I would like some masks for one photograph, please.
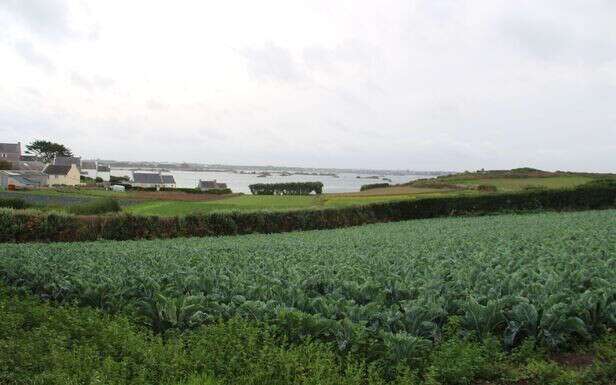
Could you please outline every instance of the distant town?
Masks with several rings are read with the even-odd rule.
[[[179,162],[124,161],[93,159],[84,159],[80,156],[75,156],[67,149],[66,153],[58,152],[46,157],[27,152],[20,142],[16,143],[0,143],[0,188],[5,189],[30,188],[39,188],[57,186],[81,186],[91,182],[104,183],[107,187],[120,190],[125,183],[133,187],[150,188],[173,188],[177,186],[172,171],[211,172],[250,174],[265,178],[274,174],[282,176],[301,175],[326,176],[337,178],[337,173],[353,173],[358,174],[357,178],[388,180],[387,176],[419,175],[434,176],[455,174],[452,171],[390,170],[314,168],[274,166],[261,166],[206,164]],[[199,180],[195,187],[204,191],[228,188],[225,183],[219,183],[215,180]],[[114,177],[110,174],[112,169],[128,170],[130,174],[120,177]],[[63,146],[50,142],[43,142],[48,145]]]

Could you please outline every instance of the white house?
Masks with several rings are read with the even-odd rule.
[[[44,169],[43,173],[48,176],[48,186],[60,185],[73,186],[77,186],[81,184],[80,179],[80,172],[76,164],[73,163],[69,165],[49,165]]]

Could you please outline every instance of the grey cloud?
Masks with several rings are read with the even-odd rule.
[[[31,42],[26,40],[21,40],[16,43],[14,47],[16,51],[20,56],[31,64],[38,67],[44,71],[48,74],[53,74],[56,70],[55,66],[51,60],[44,54],[37,50]]]
[[[0,0],[0,26],[10,11],[6,29],[0,27],[0,37],[22,57],[48,73],[61,72],[72,85],[90,91],[86,96],[65,90],[52,76],[31,78],[28,71],[6,71],[0,85],[0,134],[25,141],[42,135],[68,142],[77,151],[108,158],[157,159],[162,155],[180,161],[289,164],[309,166],[446,169],[509,168],[519,166],[604,171],[614,171],[616,124],[616,28],[614,22],[615,0],[557,0],[509,2],[505,0],[462,2],[456,0],[359,2],[352,7],[336,2],[321,2],[282,39],[266,43],[287,26],[291,15],[272,16],[215,38],[225,50],[213,43],[205,55],[196,55],[191,46],[164,39],[151,42],[161,53],[170,50],[195,62],[178,76],[178,68],[147,57],[147,50],[128,65],[117,65],[118,55],[131,49],[130,29],[116,36],[109,32],[118,25],[105,14],[89,36],[68,30],[89,24],[79,16],[83,2],[70,2],[70,15],[47,18],[20,8],[18,0]],[[118,82],[93,74],[106,63],[97,63],[88,69],[89,58],[72,62],[83,43],[97,51],[104,60],[114,61],[108,72]],[[65,55],[46,57],[66,36],[76,39],[57,51]],[[97,91],[116,86],[118,99]],[[229,47],[243,47],[233,59],[226,56]],[[34,87],[43,92],[41,98],[20,87]],[[181,86],[195,79],[195,86],[184,94]],[[118,143],[144,143],[130,151]],[[246,73],[259,84],[243,84]],[[134,37],[155,36],[144,29]],[[212,31],[194,26],[195,35]],[[170,136],[176,137],[172,151],[168,149]],[[54,98],[45,97],[47,89],[53,90]],[[75,126],[83,128],[79,136],[74,135]],[[136,11],[125,19],[138,19]],[[32,25],[34,19],[47,26]],[[200,58],[213,66],[200,65]],[[273,25],[261,29],[264,21]]]
[[[291,55],[290,51],[271,42],[267,42],[262,48],[246,48],[240,51],[246,62],[248,71],[251,76],[256,79],[262,81],[292,82],[303,80],[304,76],[300,68]]]
[[[532,56],[548,61],[563,63],[577,62],[600,63],[616,59],[616,36],[614,32],[613,22],[603,22],[600,17],[592,21],[594,25],[589,28],[588,23],[591,22],[587,15],[574,13],[570,10],[565,9],[553,15],[545,16],[513,13],[503,18],[501,25],[501,32],[505,39],[511,42],[521,50]]]
[[[304,62],[309,69],[317,69],[328,72],[336,72],[333,55],[332,51],[320,46],[311,46],[304,48],[303,53],[303,58]]]
[[[347,39],[335,47],[330,49],[320,46],[313,46],[305,47],[303,51],[303,59],[305,64],[309,69],[335,73],[342,71],[341,66],[348,65],[355,65],[367,70],[379,62],[381,53],[379,48],[357,39]]]
[[[86,89],[89,91],[92,91],[93,87],[92,83],[76,72],[72,72],[71,75],[71,81],[73,84]]]
[[[521,17],[519,18],[510,18],[504,21],[502,25],[502,31],[506,38],[510,39],[529,54],[548,60],[555,60],[562,56],[573,38],[568,29],[560,23],[550,20],[542,20],[537,18]]]
[[[110,87],[114,84],[113,80],[105,77],[99,76],[94,76],[90,78],[86,77],[75,71],[72,71],[70,77],[72,84],[85,89],[91,92],[97,89],[105,89]]]
[[[0,2],[0,10],[3,10],[15,19],[23,23],[33,32],[45,39],[61,39],[69,35],[70,31],[68,25],[68,9],[64,1],[60,0],[4,0]]]
[[[165,104],[159,101],[154,99],[151,99],[147,101],[146,105],[148,109],[158,111],[164,110],[168,107]]]
[[[21,90],[28,94],[28,95],[38,98],[42,97],[43,95],[40,91],[35,88],[31,87],[21,87]]]

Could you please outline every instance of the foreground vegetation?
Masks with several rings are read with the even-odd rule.
[[[113,242],[0,245],[0,277],[5,284],[17,286],[60,305],[75,304],[97,308],[147,327],[157,334],[145,340],[160,345],[166,340],[180,358],[163,360],[175,374],[164,381],[187,381],[191,373],[205,373],[214,381],[249,384],[253,376],[263,383],[332,383],[337,376],[348,377],[348,383],[376,383],[394,379],[427,384],[469,384],[482,379],[504,383],[609,383],[615,379],[613,330],[616,326],[616,232],[616,210],[590,212],[520,215],[425,220],[373,225],[328,231],[215,238]],[[60,337],[58,350],[41,350],[52,355],[67,349],[73,354],[90,354],[93,364],[110,371],[119,363],[141,367],[148,356],[124,360],[107,347],[98,345],[107,339],[81,349]],[[591,360],[576,370],[567,370],[546,359],[551,354],[572,350],[582,354],[585,348],[593,351]],[[270,372],[261,375],[261,365],[271,360],[287,370],[284,378]],[[85,328],[68,324],[63,333],[81,333]],[[239,377],[222,369],[224,365],[241,368]],[[211,343],[200,353],[179,346],[198,346]],[[37,328],[25,321],[23,338]],[[30,347],[14,342],[12,353]],[[55,335],[44,321],[39,322],[43,331]],[[186,354],[201,357],[199,367]],[[50,357],[37,370],[50,369]],[[127,327],[127,333],[150,333]],[[248,322],[246,328],[234,326],[233,322]],[[205,370],[207,365],[221,365],[221,369]],[[120,335],[109,341],[131,340]],[[587,344],[600,340],[601,349]],[[141,343],[135,349],[150,349]],[[126,376],[137,372],[126,369]]]
[[[483,379],[492,384],[576,384],[611,384],[616,377],[616,335],[606,335],[595,342],[578,348],[577,352],[554,355],[536,346],[531,338],[509,352],[504,352],[493,337],[468,336],[462,339],[456,335],[458,330],[455,321],[424,361],[411,366],[399,365],[388,370],[376,362],[366,363],[356,354],[339,355],[332,344],[309,340],[290,345],[270,331],[266,324],[237,319],[205,325],[176,335],[154,334],[132,316],[123,314],[109,315],[93,309],[67,305],[55,307],[14,289],[0,288],[0,384],[37,384],[54,385],[77,384],[135,385],[142,384],[193,385],[226,384],[382,384],[386,382],[402,384],[471,384]]]

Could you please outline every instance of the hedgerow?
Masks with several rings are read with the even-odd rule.
[[[1,208],[24,209],[32,206],[31,204],[22,198],[0,198],[0,208]]]
[[[389,187],[391,185],[388,183],[376,183],[372,184],[369,184],[363,185],[360,187],[360,191],[364,191],[372,189]]]
[[[361,206],[315,210],[301,210],[285,212],[234,212],[198,214],[179,217],[135,216],[131,215],[73,216],[5,210],[0,210],[0,242],[63,241],[80,241],[102,239],[116,240],[229,235],[256,233],[272,233],[293,231],[338,228],[373,223],[448,216],[479,215],[500,212],[513,212],[547,210],[586,210],[616,207],[616,187],[611,185],[591,186],[560,190],[533,190],[517,193],[431,198],[377,203]]]
[[[129,183],[117,183],[117,185],[122,186],[128,191],[156,192],[158,191],[167,192],[182,192],[190,194],[213,194],[220,195],[231,194],[232,190],[229,188],[222,188],[212,189],[204,191],[198,188],[188,188],[166,187],[141,187],[133,186]]]
[[[308,195],[312,193],[321,194],[323,187],[323,182],[291,182],[287,183],[268,183],[252,184],[248,186],[253,195]]]

